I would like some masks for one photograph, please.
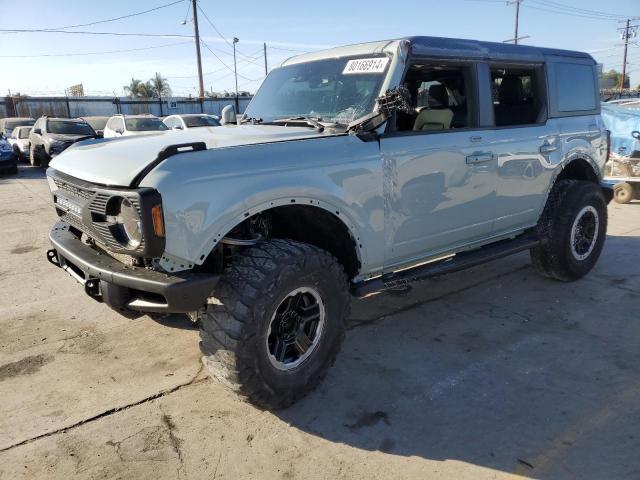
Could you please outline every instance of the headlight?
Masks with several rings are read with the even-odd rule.
[[[137,248],[140,244],[142,240],[142,234],[141,219],[135,206],[127,199],[123,198],[120,205],[120,212],[117,218],[117,222],[121,225],[124,234],[128,243],[131,248]]]

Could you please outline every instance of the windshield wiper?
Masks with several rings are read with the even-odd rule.
[[[253,124],[259,124],[263,122],[263,119],[261,118],[249,117],[245,117],[241,119],[240,124],[250,123]]]
[[[302,123],[316,129],[321,133],[325,128],[325,126],[319,122],[323,119],[314,117],[302,116],[296,116],[292,117],[284,118],[280,119],[276,119],[269,122],[265,122],[262,124],[269,125],[281,125],[286,126],[290,125],[295,126],[296,123]]]

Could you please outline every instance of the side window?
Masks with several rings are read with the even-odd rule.
[[[110,118],[107,123],[105,128],[110,130],[114,130],[114,118]]]
[[[125,130],[124,123],[123,119],[120,117],[118,117],[114,119],[114,130],[118,130],[119,129],[123,131]]]
[[[558,102],[558,109],[560,112],[583,111],[594,110],[596,107],[596,88],[593,67],[589,65],[565,63],[558,63],[555,65],[556,83],[556,87]]]
[[[164,120],[165,125],[170,129],[174,128],[175,126],[179,125],[176,117],[169,117]]]
[[[542,83],[539,79],[541,75],[541,69],[535,68],[493,67],[491,71],[491,83],[495,122],[495,126],[513,126],[539,123],[544,120],[544,98]]]
[[[396,130],[420,132],[429,131],[448,131],[476,126],[473,118],[471,105],[474,96],[470,95],[473,90],[471,70],[467,67],[451,66],[439,64],[415,63],[410,68],[405,75],[404,84],[410,92],[413,110],[410,114],[400,113],[396,114]]]

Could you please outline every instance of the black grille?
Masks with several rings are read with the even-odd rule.
[[[95,194],[95,191],[81,187],[77,186],[54,177],[54,181],[57,187],[62,190],[66,193],[70,194],[75,197],[80,198],[87,200],[93,195]]]
[[[87,235],[110,250],[115,252],[130,251],[113,235],[114,226],[106,222],[109,199],[116,197],[126,197],[135,207],[141,213],[140,203],[138,195],[121,192],[108,193],[97,189],[75,184],[57,177],[52,177],[59,190],[58,195],[88,211],[89,215],[80,214],[65,209],[63,204],[57,203],[56,207],[60,218]],[[141,252],[145,247],[144,237],[136,250]]]

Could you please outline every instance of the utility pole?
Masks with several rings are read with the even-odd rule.
[[[519,14],[520,4],[521,0],[515,0],[516,8],[515,24],[514,43],[516,46],[518,43],[518,39],[519,19]]]
[[[509,0],[506,5],[511,5],[516,4],[515,25],[514,37],[510,39],[503,41],[503,43],[509,43],[513,42],[517,46],[519,41],[530,37],[529,35],[519,36],[519,14],[520,6],[523,0]]]
[[[620,86],[620,95],[622,95],[625,83],[626,75],[627,60],[628,48],[629,39],[637,36],[638,25],[631,25],[632,20],[637,20],[637,17],[632,19],[628,18],[625,22],[625,27],[617,29],[622,31],[621,37],[624,42],[623,64],[622,67],[622,76]]]
[[[235,105],[236,113],[239,113],[239,106],[238,85],[237,73],[236,50],[236,45],[239,41],[239,39],[235,37],[233,39],[233,47],[234,65],[235,87]]]
[[[267,44],[265,43],[263,44],[264,50],[264,60],[265,76],[269,75],[268,74],[268,70],[267,53]]]
[[[199,100],[202,113],[203,111],[204,90],[203,79],[201,57],[200,43],[200,39],[198,22],[197,11],[198,7],[197,4],[197,0],[192,0],[192,5],[196,50],[197,65],[199,82]]]

